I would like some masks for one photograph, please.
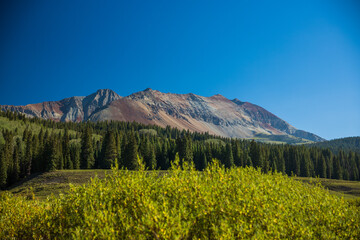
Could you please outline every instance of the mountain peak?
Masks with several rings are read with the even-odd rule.
[[[98,89],[95,93],[100,95],[107,94],[116,94],[117,95],[113,90],[109,89]]]
[[[286,134],[314,141],[321,141],[321,138],[313,134],[303,131],[297,129],[278,117],[257,105],[241,101],[237,99],[230,100],[219,94],[214,95],[210,97],[203,97],[192,93],[184,94],[163,93],[149,88],[144,90],[130,95],[126,97],[121,97],[116,93],[109,89],[100,89],[86,97],[76,97],[54,102],[47,102],[36,104],[32,104],[25,106],[0,106],[3,111],[10,110],[25,113],[29,116],[33,116],[58,121],[72,121],[76,122],[85,121],[102,121],[106,120],[135,121],[145,124],[154,124],[164,127],[169,126],[200,132],[207,132],[225,137],[252,137],[258,134],[265,134],[282,135]]]
[[[84,119],[87,119],[95,110],[121,98],[117,93],[112,90],[108,89],[99,89],[94,93],[86,97],[85,98],[82,105],[83,105]]]
[[[227,98],[220,94],[217,94],[212,96],[209,98],[220,100],[229,100]]]
[[[242,105],[246,103],[247,102],[243,102],[241,101],[237,98],[236,98],[231,101],[238,105]]]

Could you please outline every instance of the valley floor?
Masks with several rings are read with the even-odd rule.
[[[45,199],[52,194],[57,195],[66,192],[69,188],[69,184],[78,185],[87,184],[96,176],[101,179],[105,177],[106,175],[111,173],[111,170],[104,170],[99,169],[95,170],[61,170],[34,175],[9,188],[9,191],[16,195],[32,195],[32,191],[37,199]],[[360,198],[360,181],[351,181],[331,179],[315,178],[296,177],[297,180],[300,180],[306,183],[310,183],[314,184],[319,183],[327,189],[328,189],[330,193],[346,199],[353,199]]]

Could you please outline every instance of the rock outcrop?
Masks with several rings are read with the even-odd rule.
[[[203,132],[228,137],[249,138],[260,134],[264,135],[289,135],[317,142],[325,139],[308,132],[297,129],[278,117],[261,107],[247,102],[243,102],[237,99],[230,100],[219,94],[209,97],[204,97],[190,93],[184,94],[163,93],[155,90],[149,89],[140,92],[134,93],[126,97],[121,97],[112,90],[97,90],[97,92],[86,97],[72,97],[58,101],[35,104],[31,104],[24,106],[1,106],[1,110],[7,110],[19,112],[32,116],[59,121],[68,121],[79,122],[88,120],[93,121],[115,120],[124,121],[134,121],[146,124],[155,124],[164,127],[169,126],[192,131]]]

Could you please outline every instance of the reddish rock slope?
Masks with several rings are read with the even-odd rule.
[[[134,121],[146,124],[155,124],[163,127],[168,126],[176,127],[180,129],[188,129],[192,131],[205,132],[226,137],[252,137],[258,134],[283,135],[286,134],[314,141],[322,141],[323,139],[313,134],[297,129],[268,111],[256,105],[236,99],[230,100],[220,95],[215,95],[211,97],[203,97],[191,93],[187,94],[180,94],[164,93],[150,89],[132,94],[126,97],[122,97],[110,90],[98,90],[97,92],[86,97],[72,97],[60,101],[31,104],[24,106],[1,106],[1,110],[10,110],[24,113],[30,116],[34,116],[61,121],[100,121],[107,120]]]

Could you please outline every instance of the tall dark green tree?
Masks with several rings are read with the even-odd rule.
[[[47,157],[46,160],[46,170],[49,171],[53,171],[57,169],[57,164],[59,160],[59,155],[57,146],[57,142],[54,136],[53,136],[48,139],[45,149]]]
[[[71,159],[70,148],[70,138],[68,128],[65,128],[64,134],[62,138],[62,152],[64,163],[64,168],[67,169],[73,169],[73,163]]]
[[[101,152],[102,152],[100,160],[100,167],[103,168],[108,169],[115,165],[117,162],[117,148],[115,138],[113,131],[109,130],[106,133],[106,134],[103,141],[102,148]]]
[[[177,144],[179,156],[181,161],[193,162],[193,155],[192,142],[188,135],[185,136],[180,138],[178,138],[176,142]]]
[[[270,165],[270,169],[273,171],[277,171],[278,170],[277,163],[278,160],[276,154],[275,150],[271,151],[270,152],[269,161]]]
[[[334,159],[333,164],[334,162],[334,172],[333,177],[336,179],[343,179],[343,171],[342,167],[340,163],[340,157],[338,156],[337,155]]]
[[[21,171],[23,176],[29,176],[31,173],[32,164],[33,154],[33,149],[31,131],[27,136],[25,144],[25,153]]]
[[[155,170],[157,165],[157,161],[154,146],[148,142],[145,144],[147,145],[146,150],[146,155],[144,156],[144,160],[146,164],[150,170]]]
[[[81,168],[85,169],[89,169],[93,167],[95,162],[94,155],[93,143],[92,138],[92,131],[90,127],[86,127],[83,132],[82,134],[81,145],[81,149],[80,162]]]
[[[200,157],[200,164],[199,169],[202,170],[203,170],[207,167],[208,163],[207,159],[206,154],[205,152],[201,152]]]
[[[2,188],[6,187],[7,183],[7,162],[5,158],[3,149],[0,148],[0,188]]]
[[[227,143],[225,147],[224,156],[223,160],[225,167],[230,168],[234,166],[234,160],[233,156],[232,147],[230,143]]]
[[[305,177],[309,177],[311,176],[310,167],[310,155],[308,151],[303,149],[300,162],[301,176]]]
[[[239,141],[235,141],[233,146],[234,158],[234,164],[239,167],[242,166],[244,166],[243,159],[243,151],[241,149]]]
[[[251,141],[250,146],[250,150],[249,154],[252,164],[254,167],[258,167],[263,168],[263,159],[261,157],[260,149],[259,145],[255,141]]]
[[[138,159],[138,148],[134,133],[132,131],[127,138],[127,144],[124,153],[124,166],[129,170],[136,170],[139,168]]]
[[[20,161],[23,156],[22,151],[21,141],[19,138],[16,140],[16,144],[14,147],[13,157],[12,161],[13,161],[11,174],[10,177],[10,183],[15,183],[19,180],[20,176]]]
[[[4,187],[7,185],[8,181],[9,170],[11,170],[12,166],[13,145],[13,141],[14,133],[11,131],[7,130],[3,130],[2,133],[5,143],[2,149],[2,154],[0,161],[0,187]]]
[[[70,153],[71,159],[73,163],[73,169],[79,169],[80,167],[80,151],[81,151],[80,147],[76,146],[77,145],[72,145],[70,148]]]

